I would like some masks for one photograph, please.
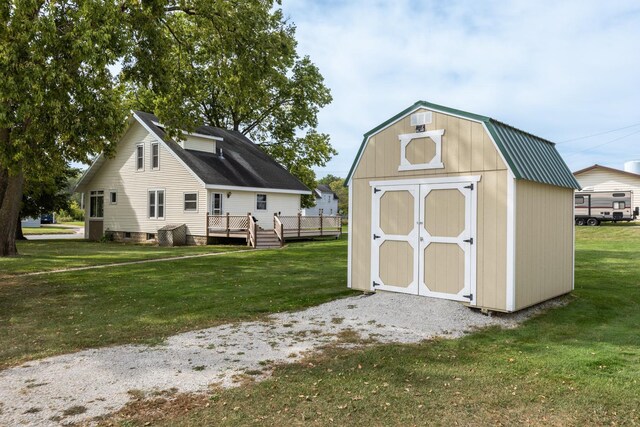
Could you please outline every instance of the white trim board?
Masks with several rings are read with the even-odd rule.
[[[271,188],[249,187],[234,186],[211,184],[206,184],[205,187],[208,190],[230,190],[251,192],[270,193],[294,194],[307,195],[313,194],[311,191],[282,189]]]
[[[347,287],[352,289],[352,258],[353,236],[353,187],[349,185],[348,190],[348,219],[347,230],[348,248],[347,279]]]
[[[506,265],[506,311],[511,312],[515,311],[516,301],[515,276],[516,272],[515,259],[516,235],[516,179],[510,174],[507,178],[507,218]]]
[[[454,176],[431,178],[403,179],[376,181],[370,181],[368,185],[372,186],[396,185],[427,184],[448,183],[471,182],[479,182],[481,179],[481,175],[473,175],[471,176]]]

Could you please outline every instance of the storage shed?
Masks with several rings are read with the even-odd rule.
[[[551,142],[487,117],[420,101],[366,133],[346,181],[349,188],[349,219],[348,286],[365,291],[393,291],[460,301],[470,306],[493,311],[512,312],[569,292],[573,289],[574,254],[574,191],[579,185]]]

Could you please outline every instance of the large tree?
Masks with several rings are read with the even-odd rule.
[[[0,5],[0,256],[16,255],[15,237],[25,178],[36,181],[59,173],[68,161],[88,162],[88,157],[102,151],[110,154],[112,141],[116,141],[124,126],[127,112],[123,99],[124,90],[112,73],[118,63],[122,63],[132,78],[159,79],[161,74],[152,64],[164,41],[158,20],[175,7],[162,0],[5,0]]]
[[[169,41],[163,65],[168,76],[165,80],[130,86],[134,107],[155,112],[167,126],[177,129],[205,124],[238,131],[249,136],[274,158],[311,188],[315,187],[315,176],[312,167],[323,165],[336,153],[330,145],[328,135],[317,132],[317,116],[319,109],[331,102],[331,96],[318,69],[308,57],[300,57],[296,50],[295,27],[285,19],[273,0],[220,1],[193,0],[176,12],[162,18],[165,35]]]

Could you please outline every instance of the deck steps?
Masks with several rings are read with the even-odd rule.
[[[257,242],[256,249],[278,248],[281,246],[280,242],[273,230],[259,230],[257,233]]]

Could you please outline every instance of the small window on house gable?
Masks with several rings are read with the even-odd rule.
[[[152,169],[155,170],[159,169],[159,145],[158,143],[155,143],[151,144],[151,161]]]
[[[109,201],[110,199],[110,204],[114,205],[117,204],[117,194],[116,190],[110,190],[110,196]]]
[[[139,171],[143,171],[144,169],[144,145],[139,143],[136,147],[136,170]]]

